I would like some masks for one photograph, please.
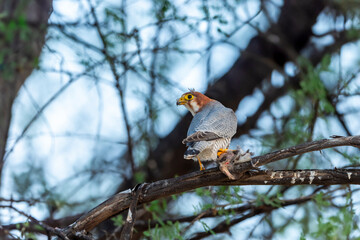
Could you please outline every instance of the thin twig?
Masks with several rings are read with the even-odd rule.
[[[95,26],[98,34],[102,42],[103,46],[103,53],[105,56],[107,62],[109,63],[111,71],[115,79],[116,83],[115,85],[120,97],[120,106],[122,111],[127,134],[128,146],[129,161],[131,166],[132,176],[134,175],[135,171],[135,164],[133,154],[133,143],[131,134],[131,130],[130,123],[127,113],[125,105],[124,92],[123,86],[121,86],[120,81],[121,77],[116,70],[115,57],[109,52],[109,48],[107,40],[100,27],[100,24],[96,14],[93,6],[90,0],[87,1],[90,7],[92,17],[93,17]],[[124,78],[127,71],[127,66],[124,66],[124,73]],[[125,61],[122,61],[123,65],[125,64]]]
[[[1,205],[0,208],[8,208],[13,210],[29,219],[29,220],[45,229],[47,231],[59,237],[64,240],[70,240],[64,233],[61,229],[51,227],[39,221],[30,215],[18,209],[11,205],[7,205],[5,206]]]
[[[25,135],[31,126],[41,115],[48,106],[56,99],[72,84],[76,81],[80,79],[81,76],[86,75],[88,71],[89,71],[93,68],[99,65],[98,61],[97,63],[94,64],[90,66],[82,73],[76,75],[69,79],[69,81],[62,86],[45,104],[38,109],[36,113],[30,120],[24,128],[21,133],[16,139],[9,150],[6,153],[3,160],[5,162],[6,160],[13,151],[17,144]]]

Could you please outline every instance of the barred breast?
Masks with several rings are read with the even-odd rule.
[[[229,138],[222,138],[224,139],[219,139],[211,141],[204,141],[195,143],[193,148],[197,149],[201,152],[197,155],[201,160],[202,161],[215,161],[217,158],[217,153],[219,149],[223,149],[228,148],[231,139]],[[197,160],[196,156],[192,159],[197,162]]]

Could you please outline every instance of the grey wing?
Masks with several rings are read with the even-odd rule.
[[[235,114],[232,109],[224,107],[220,102],[216,102],[196,115],[195,115],[192,121],[188,130],[188,138],[194,139],[194,141],[196,137],[199,141],[205,141],[214,140],[218,138],[230,138],[236,133],[237,123],[237,119]],[[188,140],[186,138],[184,141]]]
[[[184,144],[193,142],[204,141],[208,141],[217,139],[221,138],[220,136],[212,132],[207,132],[209,131],[203,132],[199,131],[192,134],[186,138],[181,142]]]
[[[212,111],[211,111],[207,117],[206,121],[203,121],[196,129],[196,131],[206,131],[211,132],[217,135],[222,138],[230,138],[236,133],[237,123],[237,119],[235,114],[232,109],[226,108],[224,107],[220,108],[220,107]]]
[[[189,136],[197,132],[197,130],[201,124],[205,121],[206,121],[207,116],[209,115],[212,110],[212,107],[206,107],[200,112],[196,114],[195,115],[192,120],[190,125],[188,129],[187,136]]]
[[[185,138],[182,142],[182,143],[188,145],[186,146],[191,146],[196,142],[203,141],[207,141],[214,140],[220,138],[218,135],[210,131],[197,131],[198,128],[202,125],[205,120],[205,122],[207,121],[207,117],[210,113],[212,111],[212,107],[208,108],[206,108],[202,111],[196,114],[190,124],[187,134],[187,138]]]

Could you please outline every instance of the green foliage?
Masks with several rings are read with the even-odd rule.
[[[174,201],[178,199],[177,196],[178,195],[171,195],[172,200],[174,200]]]
[[[215,214],[219,216],[224,216],[227,222],[230,223],[231,218],[235,213],[233,209],[225,207],[229,205],[242,203],[242,199],[239,194],[241,190],[241,188],[237,186],[233,187],[225,186],[220,186],[208,188],[210,187],[199,188],[195,190],[195,194],[199,196],[204,198],[204,202],[201,203],[197,206],[195,206],[195,214],[199,214],[206,211],[211,210]],[[164,222],[161,217],[166,213],[167,207],[167,202],[164,200],[156,200],[145,206],[145,209],[152,214],[153,220],[157,221],[158,223],[155,228],[150,229],[143,234],[147,237],[151,237],[151,239],[183,239],[181,232],[181,227],[180,223],[176,222],[169,222],[171,221]],[[199,221],[202,225],[204,230],[212,234],[215,234],[207,224],[207,223],[203,221]],[[222,205],[218,206],[216,204],[217,200],[223,203]],[[210,199],[210,202],[205,201]],[[212,198],[216,196],[216,199]],[[174,196],[175,200],[177,198]]]
[[[297,60],[297,64],[300,71],[301,81],[299,82],[300,88],[292,91],[291,95],[295,103],[288,117],[282,121],[282,129],[278,129],[280,136],[274,139],[273,134],[266,137],[264,142],[271,147],[276,146],[277,148],[291,145],[295,145],[312,139],[314,127],[317,118],[334,114],[335,110],[333,104],[329,101],[330,97],[329,91],[325,86],[321,77],[321,74],[325,72],[331,72],[330,64],[332,59],[330,55],[325,55],[317,66],[313,66],[309,60],[303,57],[299,57]]]
[[[306,238],[304,234],[305,233],[302,233],[299,239],[300,240],[306,240]]]
[[[231,204],[238,204],[243,202],[242,198],[239,193],[240,193],[241,189],[239,186],[219,186],[216,191],[219,199],[222,200],[224,200]]]
[[[215,215],[221,216],[225,216],[227,222],[230,222],[231,218],[235,213],[233,208],[228,206],[239,204],[243,202],[242,198],[239,194],[241,188],[237,186],[233,187],[234,186],[217,186],[219,187],[205,188],[199,188],[194,191],[199,196],[204,198],[202,203],[201,201],[198,206],[194,206],[195,210],[194,214],[200,214],[206,211],[211,211]]]
[[[299,143],[306,141],[311,133],[307,130],[311,121],[313,114],[314,113],[304,112],[305,113],[300,112],[296,112],[292,117],[292,119],[287,122],[283,134],[284,138],[280,146],[281,147],[289,146],[298,144]]]
[[[196,189],[195,192],[198,196],[203,197],[211,197],[216,196],[217,200],[224,200],[229,203],[231,204],[235,204],[242,203],[242,198],[239,194],[241,188],[237,186],[219,186],[217,187],[212,187],[211,189],[207,187],[201,188]]]
[[[22,239],[32,239],[36,240],[37,238],[35,234],[31,232],[28,232],[28,228],[30,227],[30,223],[27,221],[22,224],[16,224],[16,228],[20,231]],[[34,228],[40,231],[42,231],[44,230],[41,226],[37,225],[34,225]]]
[[[5,41],[6,43],[10,43],[15,40],[16,37],[19,36],[21,40],[28,40],[28,37],[30,33],[31,35],[31,31],[26,22],[26,19],[24,15],[20,15],[17,19],[12,19],[8,21],[0,21],[0,33],[3,37],[4,38],[0,41]]]
[[[112,21],[120,23],[121,26],[124,26],[125,24],[125,20],[120,11],[115,11],[114,9],[106,8],[105,10],[105,14],[106,18],[110,21]]]
[[[32,48],[25,44],[31,40],[34,34],[31,30],[26,21],[26,17],[24,14],[20,14],[13,17],[4,21],[0,20],[0,69],[2,78],[7,81],[12,81],[14,76],[15,72],[22,69],[23,65],[31,63],[33,60],[33,66],[36,67],[38,63],[33,59],[28,59],[32,54]],[[15,58],[16,54],[14,54],[13,49],[14,43],[19,43],[24,46],[22,48],[23,58]]]
[[[311,235],[318,239],[349,239],[350,234],[355,230],[359,229],[356,223],[353,222],[354,212],[345,207],[344,207],[339,210],[337,214],[327,218],[320,215],[318,219],[317,231],[313,232]]]
[[[163,239],[164,237],[167,239],[183,239],[180,233],[180,223],[178,222],[173,222],[169,221],[163,222],[162,217],[167,209],[167,203],[165,199],[161,199],[163,200],[157,200],[153,201],[145,206],[145,209],[152,214],[153,221],[154,220],[158,222],[158,224],[156,224],[155,228],[149,228],[149,230],[145,231],[144,230],[144,235],[151,238],[152,239]]]
[[[144,236],[149,237],[152,239],[164,239],[164,237],[167,239],[183,239],[180,232],[180,223],[178,222],[173,222],[169,221],[163,222],[162,217],[167,209],[167,203],[165,199],[161,199],[163,200],[157,200],[153,201],[145,206],[145,209],[152,214],[153,220],[157,221],[159,223],[157,224],[156,224],[155,228],[150,228],[146,231],[144,231]]]
[[[37,224],[34,225],[34,229],[36,229],[38,231],[45,231],[45,229],[41,226]]]
[[[198,188],[195,192],[198,196],[203,197],[203,202],[199,203],[199,205],[193,207],[195,208],[194,214],[196,215],[209,211],[215,216],[220,216],[225,217],[225,221],[229,224],[233,216],[236,214],[233,207],[230,206],[239,204],[243,202],[242,198],[239,193],[240,193],[241,189],[239,186],[217,186],[219,187],[203,188]],[[209,230],[207,226],[203,224],[204,229]]]
[[[211,190],[210,192],[209,188],[205,187],[206,188],[197,188],[195,191],[197,195],[201,197],[204,196],[211,196]]]
[[[167,205],[165,198],[160,200],[155,200],[146,205],[145,208],[147,211],[152,213],[154,218],[159,218],[156,216],[163,214],[165,212]]]
[[[325,197],[323,192],[319,192],[321,193],[316,194],[314,198],[315,201],[318,207],[321,209],[324,207],[329,207],[331,203],[325,198],[327,197]]]
[[[146,175],[143,171],[139,171],[135,173],[134,177],[136,182],[139,183],[143,183],[145,181]]]
[[[144,236],[154,240],[167,239],[177,239],[182,240],[184,239],[181,234],[180,227],[180,223],[178,222],[174,222],[168,221],[165,223],[157,224],[154,228],[143,232]]]
[[[45,201],[47,209],[48,207],[49,212],[53,212],[64,208],[65,206],[69,206],[68,202],[64,198],[64,196],[58,193],[45,190],[45,192],[41,195],[46,196],[46,201]]]
[[[36,235],[36,234],[29,232],[23,232],[25,233],[21,236],[25,239],[29,239],[36,240],[38,239]]]
[[[166,0],[156,0],[155,2],[154,0],[155,6],[155,13],[156,19],[160,21],[165,19],[168,15],[168,14],[173,7],[173,6],[170,1]]]
[[[319,214],[317,220],[318,223],[316,227],[317,229],[310,234],[317,239],[337,239],[360,239],[360,235],[356,236],[354,235],[354,231],[359,230],[359,227],[356,219],[355,218],[354,210],[352,208],[351,199],[351,195],[349,192],[346,197],[346,202],[345,206],[338,209],[334,211],[335,213],[327,217],[325,214]],[[328,212],[331,208],[330,202],[326,198],[323,193],[319,193],[314,198],[317,205],[321,212]]]
[[[210,228],[212,227],[210,227],[203,221],[198,221],[202,224],[204,231],[211,233],[212,235],[216,235],[216,233]]]
[[[306,100],[304,99],[310,97],[314,103],[315,102],[319,101],[320,113],[327,114],[334,113],[334,108],[328,100],[328,93],[320,77],[320,74],[325,71],[330,71],[329,66],[331,62],[331,55],[325,55],[322,60],[318,67],[314,67],[307,59],[300,57],[298,60],[301,69],[305,69],[302,73],[302,81],[300,82],[301,90],[296,90],[296,97],[297,101],[300,101],[300,104]]]
[[[360,33],[359,29],[355,28],[350,28],[350,29],[346,31],[346,37],[349,39],[359,39],[360,37]]]
[[[115,226],[122,226],[124,224],[124,220],[122,215],[118,215],[110,219],[113,221],[113,222]]]
[[[259,206],[266,205],[273,207],[278,208],[282,207],[282,202],[280,198],[281,196],[281,194],[279,193],[275,196],[271,197],[265,194],[260,194],[260,192],[257,196],[255,203],[255,206]]]

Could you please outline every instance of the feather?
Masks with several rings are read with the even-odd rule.
[[[209,131],[201,132],[199,131],[192,134],[183,140],[182,143],[185,144],[193,142],[206,141],[215,140],[221,138],[220,136],[212,132],[207,132]]]

